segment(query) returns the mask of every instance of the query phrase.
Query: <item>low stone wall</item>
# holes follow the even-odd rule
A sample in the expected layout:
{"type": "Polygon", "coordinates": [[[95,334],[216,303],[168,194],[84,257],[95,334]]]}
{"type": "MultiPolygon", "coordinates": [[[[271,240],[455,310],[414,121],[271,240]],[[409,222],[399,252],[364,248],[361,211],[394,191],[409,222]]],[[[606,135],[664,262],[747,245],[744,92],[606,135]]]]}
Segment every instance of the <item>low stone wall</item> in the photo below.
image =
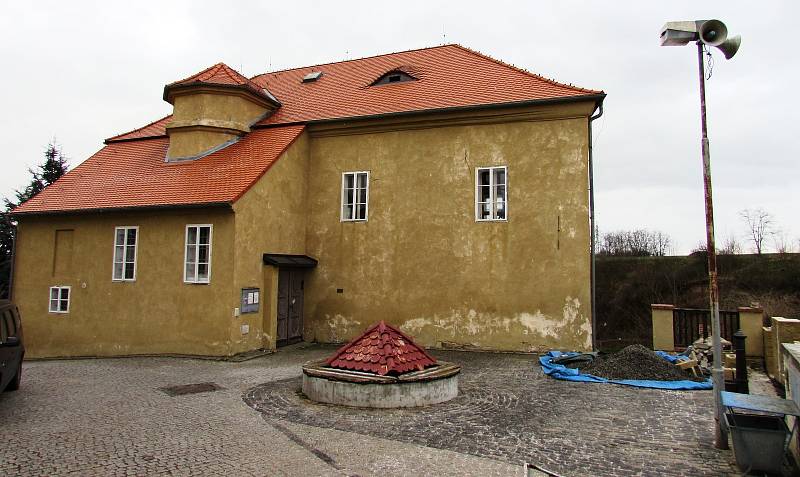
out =
{"type": "MultiPolygon", "coordinates": [[[[800,406],[800,343],[783,343],[781,347],[781,360],[783,363],[786,394],[786,398],[792,400],[800,406]]],[[[800,448],[798,445],[798,436],[795,432],[789,447],[796,461],[800,460],[800,448]]],[[[789,417],[787,424],[791,429],[794,424],[795,417],[789,417]]]]}
{"type": "Polygon", "coordinates": [[[785,386],[785,364],[781,354],[781,345],[784,343],[790,343],[800,340],[800,320],[796,319],[789,319],[781,317],[771,317],[771,326],[768,328],[764,328],[764,337],[765,363],[767,372],[770,377],[781,384],[785,386]]]}
{"type": "MultiPolygon", "coordinates": [[[[745,344],[747,357],[765,357],[765,346],[763,322],[763,312],[762,308],[746,307],[738,308],[740,328],[747,337],[745,344]]],[[[673,314],[675,306],[671,304],[651,304],[651,314],[653,334],[653,350],[675,351],[673,325],[673,314]]]]}
{"type": "Polygon", "coordinates": [[[404,382],[380,384],[366,384],[332,380],[303,374],[302,391],[309,399],[318,402],[356,407],[383,408],[413,407],[430,405],[445,402],[454,398],[458,395],[458,374],[431,381],[404,382]]]}

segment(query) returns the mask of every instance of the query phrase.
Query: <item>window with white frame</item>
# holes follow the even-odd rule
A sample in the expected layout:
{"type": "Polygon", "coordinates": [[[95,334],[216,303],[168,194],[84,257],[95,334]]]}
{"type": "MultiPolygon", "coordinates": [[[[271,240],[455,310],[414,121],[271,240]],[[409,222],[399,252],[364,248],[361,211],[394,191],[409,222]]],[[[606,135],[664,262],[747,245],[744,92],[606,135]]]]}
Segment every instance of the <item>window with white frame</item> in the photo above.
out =
{"type": "Polygon", "coordinates": [[[115,281],[135,281],[138,234],[138,226],[124,226],[115,228],[115,240],[113,264],[113,274],[112,279],[115,281]]]}
{"type": "Polygon", "coordinates": [[[187,225],[186,230],[185,255],[185,266],[184,281],[187,283],[210,283],[211,259],[212,233],[212,225],[187,225]]]}
{"type": "Polygon", "coordinates": [[[342,198],[341,221],[366,221],[368,214],[369,182],[369,171],[361,171],[359,172],[345,172],[342,176],[342,198]]]}
{"type": "Polygon", "coordinates": [[[508,215],[507,192],[507,166],[476,168],[476,220],[481,221],[500,221],[507,220],[508,215]]]}
{"type": "Polygon", "coordinates": [[[49,312],[54,313],[68,313],[70,304],[70,294],[71,288],[68,286],[54,286],[50,287],[49,312]]]}

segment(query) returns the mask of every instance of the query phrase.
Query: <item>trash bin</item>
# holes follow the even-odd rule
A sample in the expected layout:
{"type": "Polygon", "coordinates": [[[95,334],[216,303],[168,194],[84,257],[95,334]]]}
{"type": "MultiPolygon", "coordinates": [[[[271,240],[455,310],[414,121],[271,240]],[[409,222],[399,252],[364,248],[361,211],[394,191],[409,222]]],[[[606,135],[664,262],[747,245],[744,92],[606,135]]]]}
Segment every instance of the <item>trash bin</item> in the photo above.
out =
{"type": "Polygon", "coordinates": [[[782,417],[766,415],[725,413],[725,419],[731,434],[736,461],[741,470],[748,472],[757,471],[780,475],[789,431],[782,417]]]}

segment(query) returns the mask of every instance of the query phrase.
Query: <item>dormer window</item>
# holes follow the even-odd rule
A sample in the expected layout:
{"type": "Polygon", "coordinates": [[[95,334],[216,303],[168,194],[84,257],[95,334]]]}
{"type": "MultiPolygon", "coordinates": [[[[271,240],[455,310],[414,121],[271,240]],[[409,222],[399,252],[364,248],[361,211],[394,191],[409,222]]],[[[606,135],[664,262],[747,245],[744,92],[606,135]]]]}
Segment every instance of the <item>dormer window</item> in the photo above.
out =
{"type": "Polygon", "coordinates": [[[304,76],[302,80],[302,83],[308,83],[317,81],[322,75],[322,71],[312,71],[304,76]]]}
{"type": "Polygon", "coordinates": [[[411,81],[415,81],[418,79],[405,72],[398,70],[393,70],[386,73],[372,83],[372,86],[394,83],[404,82],[411,81]]]}

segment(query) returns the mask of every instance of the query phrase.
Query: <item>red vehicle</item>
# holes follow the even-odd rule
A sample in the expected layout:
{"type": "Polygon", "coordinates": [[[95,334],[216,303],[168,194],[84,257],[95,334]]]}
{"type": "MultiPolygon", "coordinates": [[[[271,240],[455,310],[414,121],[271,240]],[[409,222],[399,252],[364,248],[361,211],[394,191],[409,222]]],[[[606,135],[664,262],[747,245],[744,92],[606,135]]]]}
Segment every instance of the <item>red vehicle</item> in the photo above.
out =
{"type": "Polygon", "coordinates": [[[0,391],[13,391],[18,389],[21,382],[22,364],[24,354],[23,335],[19,312],[16,306],[8,300],[0,300],[0,391]]]}

